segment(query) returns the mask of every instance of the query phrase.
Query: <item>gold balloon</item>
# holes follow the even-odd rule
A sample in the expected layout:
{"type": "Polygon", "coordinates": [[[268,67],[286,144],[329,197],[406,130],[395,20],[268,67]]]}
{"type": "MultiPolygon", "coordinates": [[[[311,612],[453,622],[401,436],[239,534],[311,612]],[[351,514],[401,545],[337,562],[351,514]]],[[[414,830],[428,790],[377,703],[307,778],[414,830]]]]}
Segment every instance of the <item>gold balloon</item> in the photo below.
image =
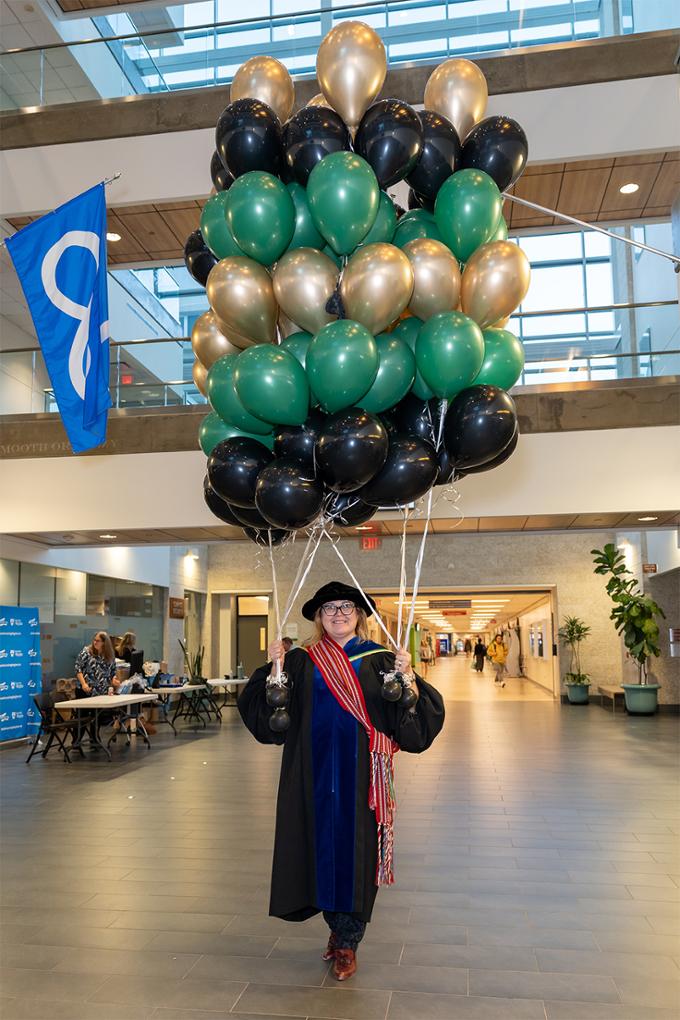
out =
{"type": "Polygon", "coordinates": [[[195,360],[192,367],[192,374],[194,382],[199,391],[202,395],[207,397],[207,382],[208,370],[200,361],[195,360]]]}
{"type": "Polygon", "coordinates": [[[334,262],[320,251],[310,248],[300,248],[287,253],[279,260],[273,273],[273,283],[274,295],[285,315],[302,329],[314,334],[337,317],[325,311],[326,303],[333,294],[337,286],[338,270],[334,262]]]}
{"type": "Polygon", "coordinates": [[[530,266],[528,258],[519,246],[509,241],[498,241],[483,245],[471,256],[466,265],[462,276],[461,299],[462,311],[473,319],[483,329],[495,324],[513,311],[521,302],[528,291],[530,280],[530,266]]]}
{"type": "Polygon", "coordinates": [[[343,21],[328,32],[319,47],[316,64],[317,78],[325,99],[340,116],[351,130],[355,131],[364,113],[380,91],[385,80],[387,65],[385,48],[378,34],[366,24],[356,21],[343,21]]]}
{"type": "Polygon", "coordinates": [[[408,308],[413,315],[424,320],[440,312],[456,310],[460,299],[461,279],[459,264],[449,249],[441,242],[428,238],[417,238],[404,245],[403,250],[412,265],[414,276],[414,287],[408,308]]]}
{"type": "Polygon", "coordinates": [[[351,257],[346,266],[341,280],[340,293],[347,318],[363,323],[374,335],[386,329],[409,304],[414,284],[414,271],[405,253],[391,244],[375,243],[362,248],[351,257]]]}
{"type": "Polygon", "coordinates": [[[244,256],[237,256],[224,259],[217,263],[210,272],[206,287],[208,299],[212,309],[227,329],[227,336],[231,338],[229,330],[234,330],[242,336],[259,342],[271,342],[275,339],[278,310],[269,274],[265,268],[253,260],[244,256]]]}
{"type": "Polygon", "coordinates": [[[296,332],[300,332],[300,327],[295,323],[282,311],[280,310],[278,320],[278,331],[282,339],[284,339],[296,332]]]}
{"type": "Polygon", "coordinates": [[[239,67],[231,83],[230,98],[231,103],[239,99],[250,98],[257,99],[269,106],[276,114],[282,123],[288,119],[292,111],[294,102],[294,84],[288,71],[282,63],[273,57],[264,55],[252,57],[239,67]]]}
{"type": "Polygon", "coordinates": [[[462,141],[476,123],[484,116],[488,99],[488,87],[485,77],[477,65],[464,58],[452,58],[439,65],[430,75],[424,91],[424,108],[442,114],[452,122],[462,141]]]}
{"type": "Polygon", "coordinates": [[[237,332],[229,325],[225,323],[216,315],[216,323],[219,330],[238,351],[242,350],[254,345],[258,342],[237,332]]]}
{"type": "Polygon", "coordinates": [[[193,352],[200,363],[208,370],[216,360],[226,354],[239,353],[240,348],[232,343],[219,328],[219,324],[214,312],[208,311],[199,316],[194,325],[191,332],[191,340],[193,352]]]}
{"type": "Polygon", "coordinates": [[[322,107],[332,109],[330,104],[322,93],[318,93],[312,97],[306,105],[308,107],[322,107]]]}

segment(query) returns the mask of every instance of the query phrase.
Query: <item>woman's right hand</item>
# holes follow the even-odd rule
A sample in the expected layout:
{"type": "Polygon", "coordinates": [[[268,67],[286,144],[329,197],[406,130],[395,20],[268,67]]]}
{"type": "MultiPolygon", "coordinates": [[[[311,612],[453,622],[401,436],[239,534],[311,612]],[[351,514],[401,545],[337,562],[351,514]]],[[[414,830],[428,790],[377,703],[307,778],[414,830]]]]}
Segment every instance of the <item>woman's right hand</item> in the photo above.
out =
{"type": "Polygon", "coordinates": [[[281,640],[275,640],[270,645],[268,649],[269,658],[273,662],[279,661],[283,662],[285,654],[285,648],[281,640]]]}

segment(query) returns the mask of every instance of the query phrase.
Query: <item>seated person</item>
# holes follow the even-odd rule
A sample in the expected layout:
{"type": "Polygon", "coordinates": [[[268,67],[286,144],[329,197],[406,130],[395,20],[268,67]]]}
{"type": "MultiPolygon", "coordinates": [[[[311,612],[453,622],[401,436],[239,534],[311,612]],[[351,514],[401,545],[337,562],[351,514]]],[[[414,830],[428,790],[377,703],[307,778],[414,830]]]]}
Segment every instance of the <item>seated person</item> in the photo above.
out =
{"type": "MultiPolygon", "coordinates": [[[[107,633],[99,630],[95,635],[90,645],[85,645],[76,658],[75,669],[77,684],[75,691],[76,698],[93,697],[107,695],[110,687],[115,691],[119,685],[116,675],[115,656],[112,643],[107,633]]],[[[99,714],[99,725],[109,724],[114,718],[113,712],[103,712],[99,714]]],[[[95,742],[96,736],[92,728],[93,716],[89,714],[82,719],[89,722],[89,731],[91,739],[95,742]]]]}
{"type": "MultiPolygon", "coordinates": [[[[136,633],[127,630],[119,640],[117,644],[117,657],[131,665],[136,648],[136,633]]],[[[139,706],[134,705],[130,707],[130,716],[141,721],[148,733],[153,735],[157,732],[151,721],[146,719],[141,713],[139,706]]],[[[148,710],[150,715],[151,709],[148,710]]]]}

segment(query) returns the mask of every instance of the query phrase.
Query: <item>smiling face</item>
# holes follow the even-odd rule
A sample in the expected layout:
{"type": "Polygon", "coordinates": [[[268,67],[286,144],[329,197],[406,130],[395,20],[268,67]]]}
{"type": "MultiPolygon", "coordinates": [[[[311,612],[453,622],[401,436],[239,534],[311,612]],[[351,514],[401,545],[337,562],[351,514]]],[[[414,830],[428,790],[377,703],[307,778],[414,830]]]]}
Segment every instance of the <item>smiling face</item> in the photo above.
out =
{"type": "Polygon", "coordinates": [[[347,600],[335,600],[324,604],[320,610],[320,618],[324,631],[334,640],[342,646],[355,636],[358,622],[358,616],[355,604],[347,600]]]}

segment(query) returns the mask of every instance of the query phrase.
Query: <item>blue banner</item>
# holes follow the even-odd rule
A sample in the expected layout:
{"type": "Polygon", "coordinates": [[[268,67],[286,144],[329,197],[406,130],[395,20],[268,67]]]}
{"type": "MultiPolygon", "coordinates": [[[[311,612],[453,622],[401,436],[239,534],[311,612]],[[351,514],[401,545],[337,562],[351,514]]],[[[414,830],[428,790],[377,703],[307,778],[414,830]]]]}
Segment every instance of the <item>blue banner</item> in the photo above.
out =
{"type": "Polygon", "coordinates": [[[0,605],[0,741],[10,740],[33,735],[39,727],[39,715],[31,696],[42,691],[39,614],[37,608],[31,608],[0,605]]]}
{"type": "Polygon", "coordinates": [[[7,247],[26,297],[64,427],[74,452],[82,452],[102,444],[106,438],[107,412],[111,404],[109,389],[109,337],[106,250],[106,218],[105,185],[101,183],[23,228],[7,240],[7,247]]]}

